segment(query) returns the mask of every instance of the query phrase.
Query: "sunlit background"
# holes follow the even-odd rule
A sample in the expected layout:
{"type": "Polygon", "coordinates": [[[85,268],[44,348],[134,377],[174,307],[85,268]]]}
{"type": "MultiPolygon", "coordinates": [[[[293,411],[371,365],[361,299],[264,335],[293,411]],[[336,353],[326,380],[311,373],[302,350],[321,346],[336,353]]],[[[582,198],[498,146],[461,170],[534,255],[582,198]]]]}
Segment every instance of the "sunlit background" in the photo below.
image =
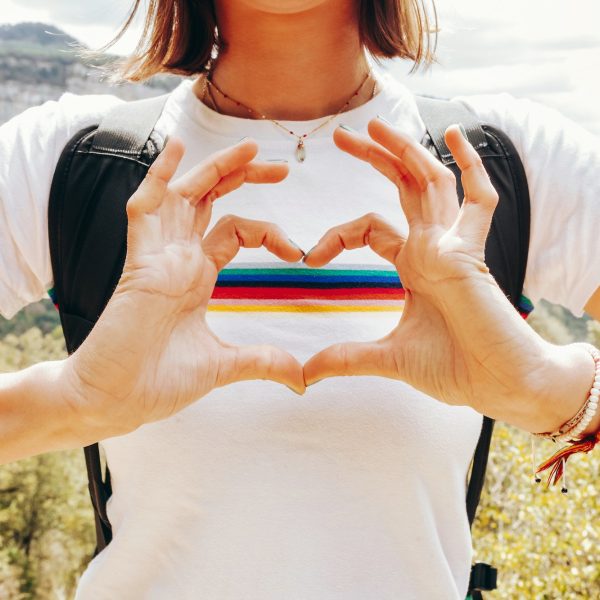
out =
{"type": "MultiPolygon", "coordinates": [[[[415,91],[445,97],[506,92],[550,105],[600,136],[600,34],[600,3],[596,0],[506,0],[494,3],[483,0],[439,0],[439,62],[427,72],[408,75],[411,65],[389,61],[385,66],[415,91]]],[[[485,598],[539,600],[600,599],[600,451],[569,461],[569,496],[531,484],[530,435],[499,423],[494,434],[487,479],[474,530],[474,546],[477,559],[494,563],[499,569],[499,589],[485,598]]],[[[42,455],[0,467],[0,600],[65,600],[72,597],[79,576],[91,558],[94,547],[94,529],[81,451],[42,455]]],[[[0,43],[0,123],[31,106],[60,96],[67,88],[74,93],[117,93],[127,99],[164,92],[166,88],[135,86],[111,88],[91,77],[73,54],[64,60],[63,48],[40,46],[33,35],[20,46],[0,43]]],[[[36,32],[46,39],[45,27],[52,25],[95,49],[111,40],[132,4],[132,0],[0,0],[0,25],[28,21],[46,24],[36,32]]],[[[0,372],[22,369],[36,362],[62,358],[66,353],[56,311],[49,301],[25,307],[11,322],[0,319],[0,372]]],[[[600,324],[588,319],[576,319],[560,307],[541,302],[527,321],[545,338],[558,344],[586,340],[600,348],[600,324]]],[[[139,24],[113,49],[122,54],[129,52],[137,40],[139,24]]],[[[543,452],[554,452],[551,443],[543,452]]]]}
{"type": "MultiPolygon", "coordinates": [[[[508,0],[498,3],[475,0],[437,0],[440,21],[439,50],[440,63],[428,73],[404,77],[410,67],[401,63],[389,65],[390,69],[404,79],[410,87],[422,92],[449,97],[460,94],[505,92],[539,101],[556,108],[585,127],[600,135],[600,76],[600,35],[598,31],[600,19],[600,4],[595,0],[508,0]]],[[[81,2],[66,0],[3,0],[0,23],[35,21],[53,24],[93,47],[99,47],[110,40],[132,5],[131,0],[88,0],[81,2]]],[[[115,49],[122,54],[128,52],[136,42],[136,32],[134,28],[115,49]]]]}

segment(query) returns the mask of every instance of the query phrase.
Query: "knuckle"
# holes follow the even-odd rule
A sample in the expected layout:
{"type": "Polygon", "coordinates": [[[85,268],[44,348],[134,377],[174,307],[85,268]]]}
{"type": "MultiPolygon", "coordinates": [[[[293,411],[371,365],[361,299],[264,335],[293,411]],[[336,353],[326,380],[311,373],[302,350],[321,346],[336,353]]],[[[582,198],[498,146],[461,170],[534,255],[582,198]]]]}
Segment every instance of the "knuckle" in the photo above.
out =
{"type": "Polygon", "coordinates": [[[366,219],[368,223],[372,226],[374,225],[377,226],[384,225],[386,222],[385,218],[379,213],[375,212],[371,212],[366,215],[366,219]]]}
{"type": "Polygon", "coordinates": [[[216,226],[221,227],[227,228],[237,225],[238,219],[235,215],[231,214],[226,214],[219,219],[216,226]]]}
{"type": "Polygon", "coordinates": [[[447,185],[456,186],[456,177],[454,173],[448,168],[444,166],[443,174],[440,174],[440,177],[441,181],[447,185]]]}
{"type": "Polygon", "coordinates": [[[473,158],[473,165],[479,170],[481,170],[485,172],[485,167],[482,159],[480,155],[476,153],[474,157],[473,158]]]}
{"type": "Polygon", "coordinates": [[[149,168],[146,173],[145,177],[146,181],[155,182],[159,179],[157,176],[157,167],[155,163],[153,163],[149,168]]]}
{"type": "Polygon", "coordinates": [[[369,222],[377,221],[382,219],[381,215],[376,212],[372,211],[368,213],[362,218],[366,221],[369,222]]]}
{"type": "Polygon", "coordinates": [[[485,195],[487,201],[490,205],[495,206],[497,205],[500,199],[499,195],[495,188],[494,187],[490,185],[485,195]]]}
{"type": "Polygon", "coordinates": [[[340,362],[341,368],[342,373],[347,373],[349,369],[350,363],[348,351],[346,346],[342,344],[338,344],[334,350],[338,357],[340,362]]]}
{"type": "Polygon", "coordinates": [[[140,196],[138,192],[134,192],[127,202],[126,207],[126,213],[128,217],[136,217],[139,213],[138,204],[140,201],[140,196]]]}
{"type": "Polygon", "coordinates": [[[224,176],[224,166],[222,163],[222,157],[216,156],[209,164],[209,168],[213,170],[216,179],[221,180],[224,176]]]}
{"type": "Polygon", "coordinates": [[[439,186],[453,188],[456,186],[456,178],[453,172],[448,167],[443,167],[440,169],[436,169],[435,171],[427,173],[423,178],[422,183],[422,187],[423,191],[427,191],[431,187],[435,187],[439,186]]]}
{"type": "Polygon", "coordinates": [[[343,226],[339,225],[330,228],[324,233],[321,239],[322,240],[326,240],[332,237],[337,236],[340,234],[343,226]]]}

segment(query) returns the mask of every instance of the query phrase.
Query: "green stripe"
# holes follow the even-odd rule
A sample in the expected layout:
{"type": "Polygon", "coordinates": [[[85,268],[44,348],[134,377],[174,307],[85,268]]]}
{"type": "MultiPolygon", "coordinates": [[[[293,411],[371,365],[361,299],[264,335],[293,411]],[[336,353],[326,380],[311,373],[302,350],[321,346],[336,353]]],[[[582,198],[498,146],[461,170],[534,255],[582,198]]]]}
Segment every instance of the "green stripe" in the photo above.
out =
{"type": "Polygon", "coordinates": [[[397,278],[399,274],[394,270],[373,270],[345,269],[322,269],[300,268],[269,268],[265,269],[251,268],[224,268],[221,273],[245,275],[308,275],[316,277],[321,276],[373,276],[397,278]]]}
{"type": "Polygon", "coordinates": [[[531,300],[524,295],[521,295],[519,299],[519,306],[525,309],[533,310],[534,306],[531,300]]]}

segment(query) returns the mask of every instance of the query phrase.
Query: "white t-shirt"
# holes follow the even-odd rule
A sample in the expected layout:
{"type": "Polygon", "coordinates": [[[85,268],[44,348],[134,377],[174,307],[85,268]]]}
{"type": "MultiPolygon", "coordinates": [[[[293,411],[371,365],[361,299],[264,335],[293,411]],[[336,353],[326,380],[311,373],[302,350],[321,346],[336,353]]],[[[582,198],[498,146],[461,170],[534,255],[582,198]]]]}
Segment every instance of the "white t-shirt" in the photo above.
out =
{"type": "MultiPolygon", "coordinates": [[[[205,600],[464,599],[471,561],[471,542],[465,508],[466,476],[481,427],[481,417],[469,408],[446,406],[402,383],[381,378],[331,378],[311,387],[302,398],[271,382],[243,382],[214,391],[175,416],[102,443],[111,471],[114,491],[107,508],[114,532],[113,542],[91,562],[78,584],[78,600],[197,598],[205,600]]],[[[273,186],[247,186],[216,202],[213,221],[227,213],[275,222],[307,251],[328,228],[375,210],[406,232],[407,226],[394,187],[369,166],[338,151],[330,138],[339,121],[364,132],[368,120],[379,113],[418,139],[425,133],[411,92],[386,76],[384,90],[365,105],[341,115],[306,141],[306,163],[294,162],[295,140],[270,123],[217,115],[198,101],[187,81],[172,93],[157,128],[183,139],[187,149],[180,171],[184,172],[208,154],[250,135],[259,142],[262,158],[288,158],[292,172],[283,183],[273,186]]],[[[243,250],[221,276],[207,320],[218,335],[234,343],[274,343],[287,349],[301,361],[333,342],[383,337],[397,322],[403,306],[389,265],[367,249],[346,252],[325,269],[309,273],[302,265],[284,265],[262,249],[243,250]]],[[[600,282],[598,251],[600,145],[597,139],[549,109],[504,95],[463,98],[486,122],[506,130],[523,158],[531,191],[532,211],[531,246],[524,292],[534,303],[543,297],[579,313],[600,282]]],[[[96,121],[118,99],[108,96],[66,96],[28,111],[0,128],[0,312],[9,317],[28,303],[40,299],[52,285],[47,232],[47,204],[52,175],[62,147],[77,130],[96,121]]],[[[286,124],[293,131],[307,132],[320,121],[286,124]]]]}

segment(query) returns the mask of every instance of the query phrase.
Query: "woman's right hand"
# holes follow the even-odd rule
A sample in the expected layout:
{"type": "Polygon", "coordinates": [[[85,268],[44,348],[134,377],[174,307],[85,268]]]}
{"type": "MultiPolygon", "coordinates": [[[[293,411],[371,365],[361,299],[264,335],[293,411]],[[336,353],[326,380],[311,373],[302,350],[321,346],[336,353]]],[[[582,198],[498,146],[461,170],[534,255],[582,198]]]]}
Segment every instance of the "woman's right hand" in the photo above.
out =
{"type": "Polygon", "coordinates": [[[302,366],[290,354],[271,346],[236,347],[218,339],[206,323],[206,311],[219,272],[237,253],[240,247],[264,247],[278,257],[291,262],[300,260],[304,255],[278,227],[269,223],[226,216],[206,235],[213,200],[245,183],[274,183],[286,178],[288,170],[286,163],[251,162],[257,153],[257,145],[249,139],[214,155],[177,180],[171,181],[184,152],[181,142],[172,139],[152,166],[143,182],[127,203],[128,227],[127,254],[122,275],[114,294],[85,342],[68,358],[65,373],[72,407],[99,439],[129,432],[143,424],[170,416],[217,387],[242,380],[267,379],[284,384],[301,395],[305,389],[302,366]]]}

